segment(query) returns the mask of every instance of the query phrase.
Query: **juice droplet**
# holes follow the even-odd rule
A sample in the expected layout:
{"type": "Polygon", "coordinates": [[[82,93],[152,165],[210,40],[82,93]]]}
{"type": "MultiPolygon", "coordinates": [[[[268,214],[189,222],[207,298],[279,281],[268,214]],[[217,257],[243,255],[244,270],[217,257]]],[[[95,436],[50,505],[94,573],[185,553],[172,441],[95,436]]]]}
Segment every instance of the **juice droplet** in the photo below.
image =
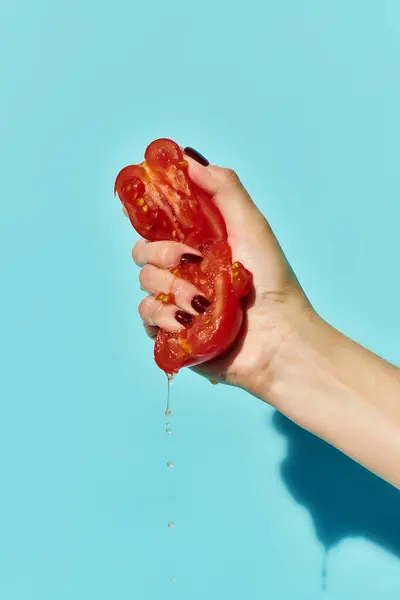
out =
{"type": "Polygon", "coordinates": [[[166,431],[167,434],[172,434],[172,431],[170,427],[167,427],[165,431],[166,431]]]}
{"type": "Polygon", "coordinates": [[[172,461],[168,461],[167,463],[167,467],[172,468],[174,467],[174,463],[172,461]]]}
{"type": "Polygon", "coordinates": [[[172,414],[170,409],[168,407],[165,412],[166,417],[167,416],[170,416],[172,414]]]}
{"type": "Polygon", "coordinates": [[[169,521],[167,525],[168,525],[168,528],[172,529],[176,526],[175,525],[173,521],[169,521]]]}
{"type": "Polygon", "coordinates": [[[218,384],[218,381],[214,380],[209,380],[212,385],[214,385],[218,384]]]}
{"type": "Polygon", "coordinates": [[[165,414],[167,416],[171,415],[170,405],[171,395],[171,388],[175,375],[173,374],[167,374],[168,387],[167,398],[167,404],[165,414]]]}

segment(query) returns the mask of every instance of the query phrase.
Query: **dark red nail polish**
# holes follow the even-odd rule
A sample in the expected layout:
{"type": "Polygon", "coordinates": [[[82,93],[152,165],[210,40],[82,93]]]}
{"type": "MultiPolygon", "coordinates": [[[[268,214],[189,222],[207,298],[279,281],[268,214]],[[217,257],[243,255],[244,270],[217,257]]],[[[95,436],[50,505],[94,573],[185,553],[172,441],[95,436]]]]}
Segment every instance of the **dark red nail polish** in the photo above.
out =
{"type": "Polygon", "coordinates": [[[191,158],[195,160],[199,163],[204,166],[208,166],[210,164],[209,162],[204,156],[194,149],[190,147],[187,147],[184,149],[184,153],[191,158]]]}
{"type": "Polygon", "coordinates": [[[203,296],[199,295],[197,295],[193,297],[191,304],[194,309],[199,313],[204,313],[206,309],[210,306],[211,303],[203,296]]]}
{"type": "Polygon", "coordinates": [[[202,256],[196,255],[189,253],[185,253],[181,256],[180,263],[181,265],[192,264],[196,264],[200,263],[203,259],[203,257],[202,256]]]}
{"type": "Polygon", "coordinates": [[[174,316],[178,323],[182,325],[187,328],[191,327],[192,326],[194,317],[188,313],[182,310],[177,310],[179,311],[176,311],[174,316]]]}

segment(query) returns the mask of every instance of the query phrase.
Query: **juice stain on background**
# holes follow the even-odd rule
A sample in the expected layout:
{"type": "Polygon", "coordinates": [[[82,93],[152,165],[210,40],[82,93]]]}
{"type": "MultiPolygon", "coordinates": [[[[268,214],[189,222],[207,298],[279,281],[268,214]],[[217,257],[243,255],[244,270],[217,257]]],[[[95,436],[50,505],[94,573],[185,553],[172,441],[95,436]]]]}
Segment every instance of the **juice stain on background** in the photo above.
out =
{"type": "Polygon", "coordinates": [[[328,549],[325,548],[321,572],[321,581],[322,583],[321,587],[323,591],[327,591],[327,578],[328,572],[327,574],[328,554],[328,549]]]}

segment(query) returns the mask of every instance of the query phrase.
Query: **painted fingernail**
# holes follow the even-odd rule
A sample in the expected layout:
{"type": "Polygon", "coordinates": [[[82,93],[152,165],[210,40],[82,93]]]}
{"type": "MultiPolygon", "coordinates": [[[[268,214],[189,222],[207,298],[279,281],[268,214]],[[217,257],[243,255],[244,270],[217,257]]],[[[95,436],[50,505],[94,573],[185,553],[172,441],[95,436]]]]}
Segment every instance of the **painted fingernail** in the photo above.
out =
{"type": "Polygon", "coordinates": [[[199,163],[204,166],[208,166],[210,164],[209,162],[204,156],[194,149],[190,147],[187,147],[184,149],[184,153],[191,158],[195,160],[199,163]]]}
{"type": "Polygon", "coordinates": [[[175,318],[177,322],[187,328],[191,327],[192,326],[194,317],[188,313],[187,314],[185,311],[179,310],[175,312],[175,318]]]}
{"type": "Polygon", "coordinates": [[[199,295],[197,295],[193,297],[191,304],[194,309],[199,313],[204,313],[206,309],[210,306],[211,303],[203,296],[199,295]]]}
{"type": "Polygon", "coordinates": [[[181,256],[180,263],[181,265],[192,264],[196,264],[200,263],[203,259],[203,257],[202,256],[196,255],[189,253],[185,253],[181,256]]]}

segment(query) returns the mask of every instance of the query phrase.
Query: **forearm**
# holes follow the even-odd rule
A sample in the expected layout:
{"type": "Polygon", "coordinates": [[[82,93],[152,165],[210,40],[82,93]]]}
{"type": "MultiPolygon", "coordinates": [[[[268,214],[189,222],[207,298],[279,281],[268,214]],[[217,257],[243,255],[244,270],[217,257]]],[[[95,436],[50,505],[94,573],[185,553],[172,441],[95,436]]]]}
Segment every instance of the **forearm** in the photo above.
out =
{"type": "Polygon", "coordinates": [[[364,466],[400,488],[400,370],[344,336],[317,317],[313,315],[302,330],[289,342],[283,344],[272,362],[265,400],[273,404],[276,408],[301,426],[327,441],[364,466]]]}

